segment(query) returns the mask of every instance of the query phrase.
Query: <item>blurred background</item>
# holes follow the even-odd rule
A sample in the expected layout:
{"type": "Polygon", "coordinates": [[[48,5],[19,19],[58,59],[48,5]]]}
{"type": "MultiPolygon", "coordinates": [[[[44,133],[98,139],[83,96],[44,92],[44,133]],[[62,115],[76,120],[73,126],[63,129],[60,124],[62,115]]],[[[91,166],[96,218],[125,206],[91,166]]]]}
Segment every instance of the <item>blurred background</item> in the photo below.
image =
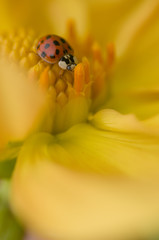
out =
{"type": "MultiPolygon", "coordinates": [[[[116,67],[112,79],[113,87],[111,90],[112,97],[108,103],[106,103],[106,107],[115,109],[122,113],[133,113],[141,120],[157,115],[159,107],[158,95],[159,83],[159,72],[158,68],[159,56],[159,0],[66,0],[0,0],[0,33],[6,32],[10,33],[10,38],[14,29],[33,29],[37,31],[41,34],[55,34],[65,36],[68,23],[71,18],[74,22],[78,37],[83,38],[89,34],[99,45],[102,51],[105,52],[107,43],[112,42],[115,44],[116,54],[116,67]]],[[[14,68],[14,71],[9,72],[7,62],[0,61],[0,135],[0,145],[4,146],[8,140],[25,136],[41,104],[42,98],[33,87],[31,83],[25,83],[26,78],[18,73],[19,70],[14,68]],[[16,92],[14,86],[20,86],[16,92]],[[14,78],[14,75],[19,77],[14,78]]],[[[34,237],[29,233],[24,240],[41,240],[34,237]]],[[[143,239],[149,240],[158,239],[157,237],[153,238],[148,236],[143,239]]],[[[158,125],[153,124],[157,129],[158,125]]]]}
{"type": "Polygon", "coordinates": [[[45,2],[41,0],[22,0],[1,0],[0,3],[1,3],[0,16],[1,18],[0,29],[3,30],[9,29],[20,26],[27,26],[38,29],[42,32],[47,32],[59,34],[65,34],[66,26],[68,19],[74,19],[77,27],[77,31],[82,35],[90,31],[100,44],[104,44],[107,42],[114,40],[115,37],[121,26],[127,18],[134,10],[140,6],[140,4],[146,2],[145,0],[85,0],[75,0],[77,1],[70,0],[66,1],[62,0],[46,0],[45,2]]]}

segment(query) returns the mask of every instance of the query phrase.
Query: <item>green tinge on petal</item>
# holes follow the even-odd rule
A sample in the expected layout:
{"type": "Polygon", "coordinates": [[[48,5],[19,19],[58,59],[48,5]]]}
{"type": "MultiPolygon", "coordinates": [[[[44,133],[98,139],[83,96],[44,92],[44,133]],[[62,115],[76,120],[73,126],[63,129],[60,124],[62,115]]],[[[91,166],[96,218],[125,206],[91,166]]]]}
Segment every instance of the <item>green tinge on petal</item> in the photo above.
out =
{"type": "Polygon", "coordinates": [[[4,148],[0,149],[0,161],[5,161],[15,159],[18,155],[19,152],[22,145],[22,142],[9,142],[4,148]]]}
{"type": "Polygon", "coordinates": [[[159,198],[158,189],[158,181],[153,181],[152,176],[158,174],[159,170],[158,155],[159,157],[158,146],[159,140],[155,138],[142,135],[125,134],[109,132],[98,130],[87,124],[81,124],[73,127],[65,133],[53,137],[49,134],[44,133],[40,133],[29,139],[23,147],[18,160],[12,181],[11,194],[11,203],[14,211],[29,229],[44,237],[51,239],[101,239],[104,237],[106,239],[124,239],[123,234],[129,234],[135,238],[137,233],[145,232],[149,231],[157,225],[154,222],[159,215],[158,202],[159,198]],[[128,178],[121,175],[117,174],[117,168],[127,174],[132,173],[137,175],[142,178],[143,176],[150,177],[153,182],[146,183],[128,178]],[[76,171],[65,166],[64,165],[86,169],[96,168],[96,170],[102,170],[106,175],[82,171],[76,171]],[[109,174],[114,171],[114,175],[109,174]]]}
{"type": "Polygon", "coordinates": [[[13,160],[5,161],[1,161],[0,164],[0,178],[2,179],[6,178],[10,178],[13,172],[15,166],[16,160],[17,159],[11,159],[13,160]]]}
{"type": "Polygon", "coordinates": [[[9,142],[4,148],[0,149],[0,178],[7,178],[11,177],[16,161],[16,159],[21,148],[22,144],[22,142],[9,142]]]}
{"type": "Polygon", "coordinates": [[[5,240],[21,240],[23,237],[23,232],[19,224],[11,212],[9,208],[7,196],[5,195],[8,195],[8,183],[5,181],[1,181],[0,184],[0,239],[5,240]]]}

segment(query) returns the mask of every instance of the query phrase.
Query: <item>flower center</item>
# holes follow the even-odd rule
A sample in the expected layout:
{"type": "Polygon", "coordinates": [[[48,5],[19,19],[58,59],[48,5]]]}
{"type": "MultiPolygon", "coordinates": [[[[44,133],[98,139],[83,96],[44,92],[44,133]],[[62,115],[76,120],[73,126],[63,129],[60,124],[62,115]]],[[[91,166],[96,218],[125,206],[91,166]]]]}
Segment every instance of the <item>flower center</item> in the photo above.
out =
{"type": "Polygon", "coordinates": [[[94,111],[103,104],[107,96],[109,75],[110,75],[114,61],[114,48],[113,44],[107,45],[107,59],[105,60],[98,44],[88,35],[83,41],[77,36],[73,22],[68,23],[67,40],[71,45],[73,47],[79,63],[75,68],[74,71],[70,71],[64,70],[59,67],[58,62],[51,64],[46,62],[39,57],[36,52],[36,45],[39,38],[38,34],[31,30],[27,30],[23,29],[0,35],[0,48],[2,56],[7,54],[12,62],[17,62],[22,68],[26,69],[28,73],[28,77],[37,81],[38,85],[46,94],[46,105],[42,115],[43,115],[40,121],[40,126],[43,130],[56,133],[67,129],[73,125],[87,120],[88,115],[90,111],[94,111]]]}

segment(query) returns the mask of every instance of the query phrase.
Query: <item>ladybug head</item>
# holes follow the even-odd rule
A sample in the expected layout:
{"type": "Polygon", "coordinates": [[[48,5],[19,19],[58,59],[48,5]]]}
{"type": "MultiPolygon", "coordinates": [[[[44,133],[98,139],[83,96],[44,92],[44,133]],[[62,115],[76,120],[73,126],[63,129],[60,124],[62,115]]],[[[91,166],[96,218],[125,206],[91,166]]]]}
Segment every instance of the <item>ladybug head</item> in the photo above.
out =
{"type": "Polygon", "coordinates": [[[68,55],[65,55],[60,59],[58,63],[59,67],[65,70],[73,71],[72,70],[74,69],[78,62],[76,57],[70,54],[66,54],[68,55]]]}

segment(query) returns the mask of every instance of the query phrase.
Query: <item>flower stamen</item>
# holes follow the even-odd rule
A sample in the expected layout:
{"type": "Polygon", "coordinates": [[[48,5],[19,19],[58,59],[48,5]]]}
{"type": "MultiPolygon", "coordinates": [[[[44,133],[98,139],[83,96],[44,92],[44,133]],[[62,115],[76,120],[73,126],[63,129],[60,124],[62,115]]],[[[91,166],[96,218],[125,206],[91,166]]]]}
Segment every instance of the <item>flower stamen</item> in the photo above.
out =
{"type": "Polygon", "coordinates": [[[85,71],[84,67],[82,63],[80,63],[75,67],[74,76],[74,88],[78,95],[83,91],[85,82],[85,71]]]}
{"type": "Polygon", "coordinates": [[[90,65],[88,59],[85,57],[84,56],[82,60],[83,64],[85,73],[85,82],[87,85],[90,81],[90,65]]]}
{"type": "Polygon", "coordinates": [[[69,19],[67,23],[66,32],[67,38],[70,43],[74,45],[75,44],[77,43],[77,37],[76,28],[74,20],[70,19],[69,19]]]}
{"type": "Polygon", "coordinates": [[[92,46],[92,51],[93,59],[97,61],[101,64],[103,64],[103,59],[102,52],[98,44],[98,43],[95,42],[92,46]]]}
{"type": "Polygon", "coordinates": [[[48,70],[49,72],[49,67],[46,67],[42,73],[40,77],[39,82],[40,87],[44,90],[47,90],[49,86],[49,77],[48,70]]]}

